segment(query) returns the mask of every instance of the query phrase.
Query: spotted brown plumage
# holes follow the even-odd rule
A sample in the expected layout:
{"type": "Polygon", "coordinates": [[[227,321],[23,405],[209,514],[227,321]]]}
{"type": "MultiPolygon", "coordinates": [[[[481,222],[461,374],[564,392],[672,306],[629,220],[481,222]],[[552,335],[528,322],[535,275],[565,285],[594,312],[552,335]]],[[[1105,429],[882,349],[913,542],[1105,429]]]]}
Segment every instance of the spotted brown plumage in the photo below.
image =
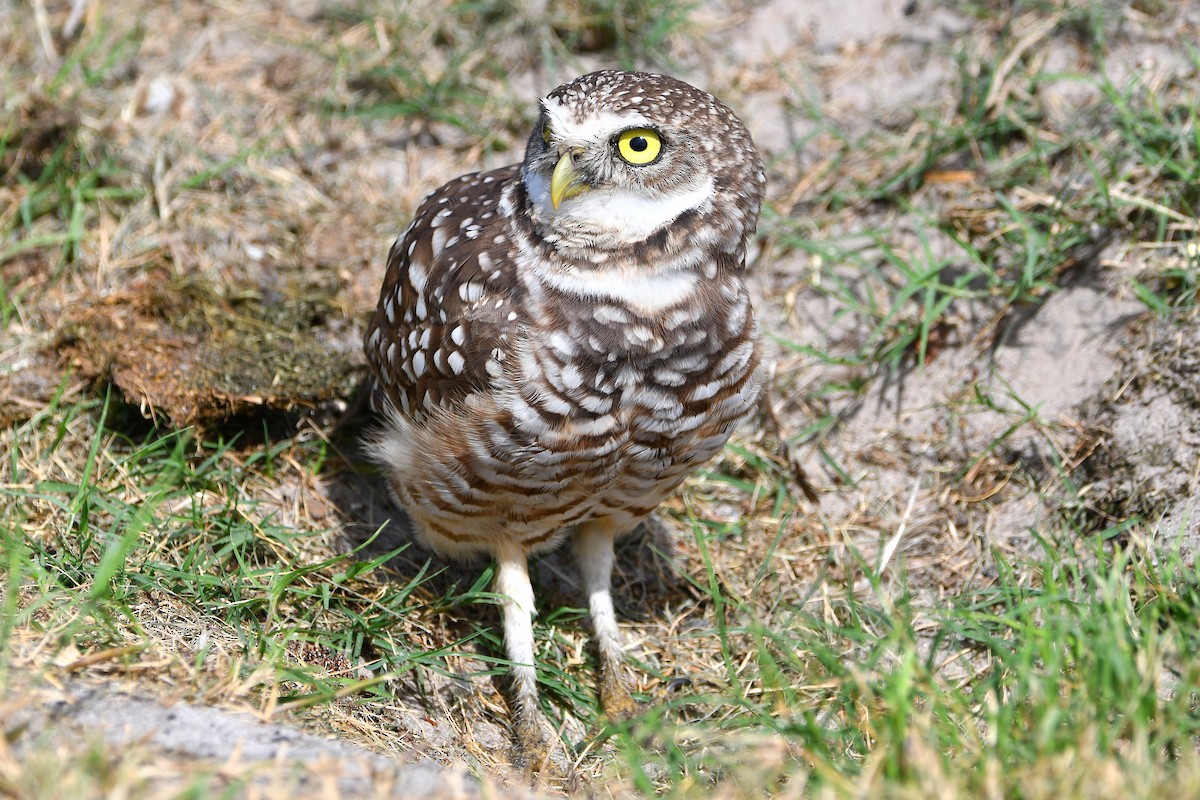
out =
{"type": "Polygon", "coordinates": [[[666,76],[605,70],[580,77],[544,97],[522,164],[458,178],[429,195],[391,249],[379,303],[364,341],[383,421],[371,444],[372,454],[385,467],[389,485],[425,544],[450,556],[489,555],[497,560],[496,592],[503,597],[505,640],[515,682],[515,726],[519,744],[534,754],[544,739],[537,707],[527,557],[572,536],[601,656],[601,702],[608,714],[628,714],[634,707],[621,679],[621,642],[609,592],[614,538],[633,530],[691,471],[715,455],[761,395],[759,336],[742,275],[747,245],[757,223],[765,179],[752,139],[736,116],[708,93],[666,76]]]}

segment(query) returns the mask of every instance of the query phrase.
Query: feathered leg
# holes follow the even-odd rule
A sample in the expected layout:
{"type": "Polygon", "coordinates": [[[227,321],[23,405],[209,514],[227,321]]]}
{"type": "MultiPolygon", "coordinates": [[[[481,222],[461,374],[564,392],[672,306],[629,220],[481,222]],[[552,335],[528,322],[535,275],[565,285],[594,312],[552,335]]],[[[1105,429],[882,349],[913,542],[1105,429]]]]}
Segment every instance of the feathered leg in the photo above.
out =
{"type": "Polygon", "coordinates": [[[548,752],[542,716],[539,709],[534,659],[533,616],[535,612],[534,597],[529,575],[527,558],[523,550],[516,548],[497,555],[497,569],[494,581],[494,591],[503,597],[502,604],[503,633],[513,686],[513,722],[519,760],[535,770],[545,761],[548,752]]]}
{"type": "Polygon", "coordinates": [[[599,655],[600,677],[600,698],[603,711],[611,720],[627,719],[637,713],[637,706],[625,682],[623,638],[617,623],[611,595],[611,577],[614,560],[614,540],[620,530],[610,519],[597,519],[580,524],[575,535],[574,549],[584,593],[587,598],[599,655]]]}

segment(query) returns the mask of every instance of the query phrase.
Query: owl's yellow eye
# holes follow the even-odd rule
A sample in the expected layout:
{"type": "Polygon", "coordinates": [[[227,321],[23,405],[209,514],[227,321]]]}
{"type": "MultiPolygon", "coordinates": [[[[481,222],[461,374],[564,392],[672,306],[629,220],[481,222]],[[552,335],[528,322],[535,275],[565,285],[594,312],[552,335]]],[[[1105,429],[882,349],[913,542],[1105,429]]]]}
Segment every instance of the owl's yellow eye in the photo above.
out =
{"type": "Polygon", "coordinates": [[[620,133],[617,138],[617,149],[620,156],[627,162],[634,165],[643,165],[651,163],[657,159],[660,153],[662,144],[659,135],[653,130],[641,128],[635,128],[620,133]]]}
{"type": "Polygon", "coordinates": [[[552,142],[552,135],[550,127],[548,123],[543,125],[542,130],[542,137],[545,143],[548,145],[552,142]]]}

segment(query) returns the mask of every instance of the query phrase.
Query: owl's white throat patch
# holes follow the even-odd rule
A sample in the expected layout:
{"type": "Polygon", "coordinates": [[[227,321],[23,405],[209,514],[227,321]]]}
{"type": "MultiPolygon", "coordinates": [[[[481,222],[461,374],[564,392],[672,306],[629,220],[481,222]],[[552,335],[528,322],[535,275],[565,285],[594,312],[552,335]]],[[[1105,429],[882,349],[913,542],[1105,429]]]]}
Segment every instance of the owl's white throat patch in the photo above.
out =
{"type": "Polygon", "coordinates": [[[593,188],[575,197],[563,201],[556,211],[551,204],[549,179],[541,174],[527,172],[523,178],[531,201],[537,206],[538,217],[560,229],[572,229],[606,235],[621,243],[634,243],[645,239],[691,210],[703,211],[710,207],[716,186],[710,175],[691,187],[669,194],[645,194],[626,188],[593,188]]]}
{"type": "Polygon", "coordinates": [[[675,306],[689,298],[698,286],[699,275],[690,271],[674,271],[659,273],[635,267],[614,267],[563,272],[547,270],[538,276],[544,283],[566,293],[592,300],[615,300],[640,314],[653,315],[675,306]]]}

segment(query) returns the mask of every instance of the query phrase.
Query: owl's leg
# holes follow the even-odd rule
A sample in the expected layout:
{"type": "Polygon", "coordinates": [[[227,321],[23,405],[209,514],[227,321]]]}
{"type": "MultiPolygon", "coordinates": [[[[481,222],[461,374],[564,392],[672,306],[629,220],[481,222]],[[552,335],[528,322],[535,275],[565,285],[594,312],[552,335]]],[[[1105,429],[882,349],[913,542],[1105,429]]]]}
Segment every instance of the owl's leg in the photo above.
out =
{"type": "Polygon", "coordinates": [[[504,638],[513,686],[513,722],[519,760],[527,766],[536,770],[547,758],[547,745],[539,709],[534,660],[534,643],[532,618],[535,612],[534,597],[529,575],[527,557],[523,550],[514,547],[511,552],[496,553],[497,569],[493,586],[495,593],[503,597],[501,606],[504,638]]]}
{"type": "Polygon", "coordinates": [[[626,685],[623,666],[624,654],[623,638],[617,623],[611,595],[611,577],[614,560],[614,540],[621,531],[611,519],[595,519],[578,525],[574,540],[574,551],[595,634],[600,666],[600,698],[603,711],[611,720],[626,720],[637,713],[637,706],[626,685]]]}

